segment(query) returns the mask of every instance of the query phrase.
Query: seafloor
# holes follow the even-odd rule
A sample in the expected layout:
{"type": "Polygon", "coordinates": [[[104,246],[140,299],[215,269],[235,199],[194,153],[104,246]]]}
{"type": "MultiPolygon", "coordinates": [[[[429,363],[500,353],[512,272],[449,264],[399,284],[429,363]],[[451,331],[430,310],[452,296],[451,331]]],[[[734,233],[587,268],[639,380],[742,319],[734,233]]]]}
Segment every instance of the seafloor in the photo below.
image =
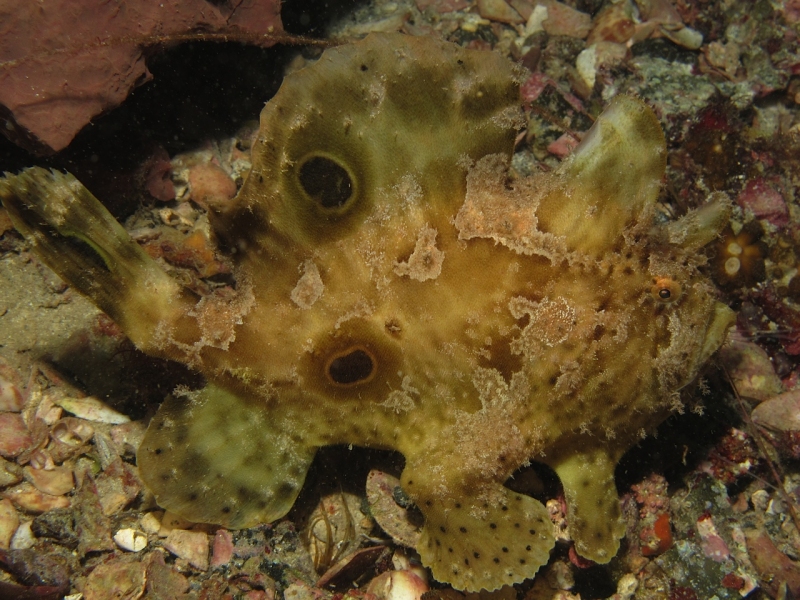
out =
{"type": "MultiPolygon", "coordinates": [[[[722,300],[738,312],[736,331],[690,392],[685,414],[674,415],[623,459],[616,474],[628,530],[618,556],[606,566],[582,560],[572,549],[558,480],[535,466],[516,475],[514,486],[547,502],[559,540],[549,564],[533,580],[483,597],[542,599],[685,600],[800,597],[800,204],[800,3],[796,0],[507,0],[377,0],[361,3],[285,3],[282,15],[288,32],[343,41],[377,30],[436,36],[473,48],[496,50],[532,71],[522,90],[527,124],[518,141],[513,167],[520,175],[555,168],[613,95],[632,92],[656,110],[667,136],[670,162],[660,202],[666,218],[683,215],[716,191],[726,192],[736,203],[730,225],[710,250],[706,268],[722,300]]],[[[405,544],[414,539],[414,513],[396,483],[402,456],[339,446],[320,451],[296,508],[278,522],[240,531],[191,524],[159,509],[137,476],[134,451],[158,403],[178,385],[199,386],[198,375],[139,353],[111,321],[40,263],[0,210],[0,532],[0,598],[149,599],[164,598],[331,599],[345,596],[397,600],[456,600],[465,595],[430,580],[405,544]]],[[[211,241],[204,206],[231,198],[249,170],[249,150],[261,106],[278,87],[282,74],[315,59],[321,50],[300,44],[261,49],[242,44],[195,41],[154,52],[149,64],[155,80],[136,91],[121,107],[92,122],[64,152],[45,158],[33,156],[3,140],[0,166],[9,171],[36,164],[70,169],[101,198],[137,240],[188,286],[202,292],[224,283],[231,267],[211,241]]]]}

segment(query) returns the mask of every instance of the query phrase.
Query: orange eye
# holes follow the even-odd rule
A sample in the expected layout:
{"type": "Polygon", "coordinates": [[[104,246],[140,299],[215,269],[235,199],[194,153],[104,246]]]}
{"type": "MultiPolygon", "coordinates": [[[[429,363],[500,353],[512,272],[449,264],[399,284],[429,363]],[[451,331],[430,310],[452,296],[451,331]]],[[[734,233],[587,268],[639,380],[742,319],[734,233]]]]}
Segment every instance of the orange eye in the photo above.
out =
{"type": "Polygon", "coordinates": [[[333,383],[345,386],[352,385],[370,380],[375,372],[376,361],[373,355],[363,347],[357,346],[333,356],[326,365],[326,372],[329,380],[333,383]]]}
{"type": "Polygon", "coordinates": [[[672,303],[679,299],[682,293],[682,286],[676,281],[667,277],[654,278],[654,283],[651,289],[651,293],[654,299],[658,302],[664,304],[672,303]]]}

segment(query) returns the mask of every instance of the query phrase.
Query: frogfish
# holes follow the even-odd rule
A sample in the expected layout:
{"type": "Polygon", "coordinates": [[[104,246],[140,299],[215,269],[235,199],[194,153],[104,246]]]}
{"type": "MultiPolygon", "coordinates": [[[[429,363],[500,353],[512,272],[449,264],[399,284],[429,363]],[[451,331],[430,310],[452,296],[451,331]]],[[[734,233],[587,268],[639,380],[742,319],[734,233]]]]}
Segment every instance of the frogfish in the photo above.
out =
{"type": "Polygon", "coordinates": [[[13,222],[41,260],[108,314],[142,352],[189,365],[208,381],[201,390],[180,390],[166,399],[152,419],[137,456],[140,475],[161,506],[191,520],[239,529],[282,518],[294,504],[318,448],[345,444],[398,451],[405,459],[400,485],[425,518],[417,552],[436,579],[463,591],[492,590],[533,577],[554,548],[553,526],[542,503],[503,485],[517,469],[534,461],[550,466],[562,483],[576,553],[600,564],[613,559],[625,530],[613,474],[620,457],[680,406],[680,393],[722,343],[734,317],[700,269],[705,261],[702,250],[729,221],[730,203],[721,193],[676,220],[658,215],[657,201],[667,159],[665,138],[655,113],[642,100],[622,94],[612,99],[570,157],[553,171],[513,177],[509,166],[522,119],[520,87],[525,71],[494,52],[470,50],[437,39],[374,33],[360,41],[326,50],[318,61],[289,75],[262,111],[249,174],[232,203],[209,210],[217,245],[235,261],[234,283],[203,295],[185,288],[137,245],[104,207],[72,174],[34,167],[0,180],[0,197],[13,222]]]}

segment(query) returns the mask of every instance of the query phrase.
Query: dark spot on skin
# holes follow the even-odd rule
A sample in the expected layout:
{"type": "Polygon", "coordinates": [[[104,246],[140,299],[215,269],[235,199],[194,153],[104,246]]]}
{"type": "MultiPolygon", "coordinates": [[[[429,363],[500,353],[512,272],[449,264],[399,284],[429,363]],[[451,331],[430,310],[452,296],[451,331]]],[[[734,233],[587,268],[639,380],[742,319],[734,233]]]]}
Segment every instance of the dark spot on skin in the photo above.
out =
{"type": "Polygon", "coordinates": [[[437,547],[440,547],[441,545],[440,540],[437,538],[435,541],[437,547]]]}
{"type": "Polygon", "coordinates": [[[465,527],[461,526],[460,528],[459,526],[459,531],[462,533],[467,533],[467,529],[465,527]]]}
{"type": "Polygon", "coordinates": [[[375,369],[375,364],[372,356],[362,349],[358,348],[351,351],[343,355],[335,356],[329,363],[327,367],[327,374],[331,381],[338,384],[348,385],[360,382],[370,378],[375,369]]]}
{"type": "Polygon", "coordinates": [[[549,378],[548,382],[551,387],[556,385],[555,384],[557,383],[558,379],[559,378],[555,375],[554,375],[549,378]]]}
{"type": "Polygon", "coordinates": [[[469,561],[466,557],[464,560],[464,564],[467,566],[469,566],[469,561]]]}
{"type": "Polygon", "coordinates": [[[276,491],[276,496],[284,498],[291,496],[295,492],[296,488],[293,484],[288,482],[284,482],[284,483],[280,485],[276,491]]]}
{"type": "Polygon", "coordinates": [[[581,483],[582,487],[584,488],[588,488],[590,484],[589,480],[583,480],[581,483]]]}
{"type": "Polygon", "coordinates": [[[156,448],[154,452],[156,455],[160,455],[163,451],[161,448],[156,448]]]}
{"type": "Polygon", "coordinates": [[[169,481],[171,477],[170,477],[169,473],[163,473],[160,475],[160,479],[163,481],[169,481]]]}
{"type": "Polygon", "coordinates": [[[479,559],[480,558],[480,554],[477,552],[473,552],[473,555],[475,559],[479,559]]]}
{"type": "Polygon", "coordinates": [[[498,526],[494,523],[490,523],[490,528],[492,529],[496,529],[497,527],[498,526]]]}
{"type": "Polygon", "coordinates": [[[518,523],[514,523],[514,527],[516,528],[520,528],[520,524],[518,523]]]}
{"type": "Polygon", "coordinates": [[[493,560],[495,564],[499,564],[500,563],[500,559],[496,557],[494,558],[493,559],[493,560]]]}
{"type": "Polygon", "coordinates": [[[231,512],[231,508],[229,506],[225,506],[221,509],[224,514],[228,514],[231,512]]]}
{"type": "Polygon", "coordinates": [[[501,548],[502,552],[507,553],[509,552],[507,551],[509,551],[507,547],[503,547],[501,548]]]}
{"type": "Polygon", "coordinates": [[[448,551],[449,553],[453,553],[453,549],[452,547],[448,547],[448,551]]]}
{"type": "Polygon", "coordinates": [[[531,551],[531,546],[529,545],[527,545],[526,548],[527,551],[531,551]]]}
{"type": "Polygon", "coordinates": [[[446,533],[446,528],[444,526],[440,526],[440,530],[442,533],[446,533]]]}
{"type": "Polygon", "coordinates": [[[432,506],[432,501],[428,500],[425,501],[426,506],[432,506]]]}
{"type": "Polygon", "coordinates": [[[301,186],[310,198],[326,209],[333,209],[341,207],[351,197],[353,190],[353,184],[349,174],[342,166],[330,158],[323,156],[313,156],[300,166],[298,177],[301,186]]]}
{"type": "Polygon", "coordinates": [[[360,70],[363,72],[366,72],[368,69],[367,65],[363,64],[360,66],[360,70]]]}
{"type": "Polygon", "coordinates": [[[519,559],[520,564],[522,565],[526,564],[526,563],[525,559],[519,559]]]}
{"type": "Polygon", "coordinates": [[[457,502],[455,504],[455,508],[458,509],[462,508],[461,507],[461,504],[457,502]]]}
{"type": "Polygon", "coordinates": [[[536,535],[536,531],[533,529],[529,529],[529,533],[532,535],[536,535]]]}
{"type": "Polygon", "coordinates": [[[193,502],[197,500],[198,496],[198,494],[194,492],[193,492],[188,495],[188,499],[193,502]]]}
{"type": "Polygon", "coordinates": [[[501,507],[502,512],[503,511],[507,511],[508,509],[508,507],[504,505],[504,506],[501,507]]]}

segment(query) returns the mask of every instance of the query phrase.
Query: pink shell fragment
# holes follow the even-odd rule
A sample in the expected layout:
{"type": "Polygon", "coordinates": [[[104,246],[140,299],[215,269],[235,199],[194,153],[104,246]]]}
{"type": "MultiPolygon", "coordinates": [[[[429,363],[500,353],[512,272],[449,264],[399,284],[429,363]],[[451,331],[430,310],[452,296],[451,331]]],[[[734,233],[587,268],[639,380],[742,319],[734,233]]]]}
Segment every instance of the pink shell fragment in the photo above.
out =
{"type": "Polygon", "coordinates": [[[787,206],[782,194],[761,178],[748,181],[744,189],[737,198],[737,204],[746,210],[750,210],[757,218],[766,220],[776,227],[783,227],[789,223],[789,214],[787,206]]]}
{"type": "Polygon", "coordinates": [[[21,415],[17,413],[8,412],[0,413],[0,455],[4,457],[16,457],[31,445],[33,441],[29,432],[21,415]]]}

